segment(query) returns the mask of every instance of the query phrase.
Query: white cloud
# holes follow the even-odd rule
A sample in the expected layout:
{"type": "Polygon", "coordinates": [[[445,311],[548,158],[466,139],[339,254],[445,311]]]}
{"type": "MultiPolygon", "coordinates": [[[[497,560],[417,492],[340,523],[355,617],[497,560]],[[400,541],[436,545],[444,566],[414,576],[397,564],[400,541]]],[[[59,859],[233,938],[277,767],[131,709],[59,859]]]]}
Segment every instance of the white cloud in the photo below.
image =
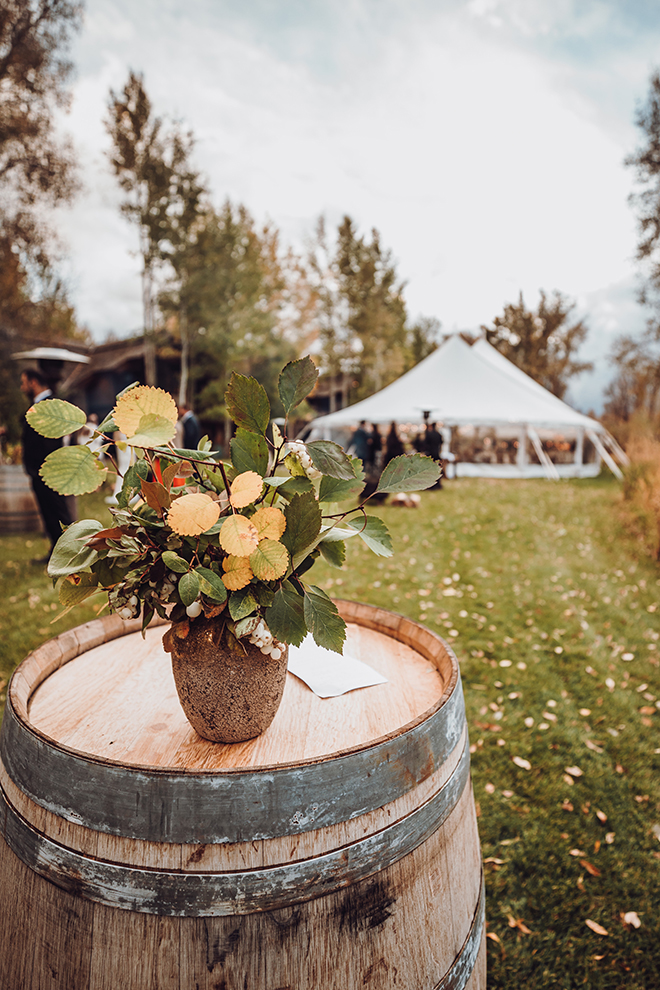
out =
{"type": "Polygon", "coordinates": [[[644,60],[652,57],[653,34],[632,33],[630,47],[616,46],[613,32],[623,17],[617,4],[508,0],[471,0],[469,4],[383,3],[377,9],[365,2],[295,5],[287,23],[269,4],[196,3],[114,0],[89,0],[86,26],[75,53],[80,70],[69,124],[84,160],[88,192],[61,224],[71,244],[74,295],[82,319],[100,334],[112,327],[123,333],[140,325],[139,264],[129,253],[136,236],[118,213],[119,195],[104,156],[107,140],[102,123],[109,87],[121,88],[130,68],[143,72],[156,112],[184,119],[198,137],[197,158],[219,202],[226,196],[244,202],[258,219],[272,218],[287,239],[299,243],[322,210],[332,222],[348,212],[365,232],[375,225],[397,259],[412,314],[436,315],[448,329],[488,322],[522,289],[531,303],[541,287],[585,299],[599,328],[607,325],[607,299],[617,323],[640,311],[614,287],[631,282],[635,238],[633,217],[626,202],[632,180],[621,163],[634,138],[632,101],[646,77],[644,60]],[[609,40],[611,58],[589,44],[593,37],[609,40]],[[569,49],[586,45],[584,62],[569,49]]]}

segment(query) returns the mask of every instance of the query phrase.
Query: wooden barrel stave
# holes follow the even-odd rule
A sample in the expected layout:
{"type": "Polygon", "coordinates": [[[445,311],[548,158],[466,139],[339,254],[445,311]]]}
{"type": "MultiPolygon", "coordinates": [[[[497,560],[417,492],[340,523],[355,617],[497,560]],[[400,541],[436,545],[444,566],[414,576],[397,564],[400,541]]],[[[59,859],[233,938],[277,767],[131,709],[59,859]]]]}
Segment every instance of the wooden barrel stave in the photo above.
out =
{"type": "MultiPolygon", "coordinates": [[[[2,846],[2,877],[9,857],[17,885],[15,897],[28,910],[25,891],[30,888],[31,910],[39,912],[42,898],[57,903],[45,924],[50,933],[37,954],[29,977],[27,960],[0,963],[14,968],[4,976],[8,986],[62,988],[124,988],[170,990],[186,987],[264,990],[323,987],[332,990],[362,986],[456,990],[461,959],[467,959],[466,940],[478,915],[481,881],[480,859],[473,800],[469,783],[443,824],[411,852],[377,872],[329,894],[276,909],[226,917],[164,917],[127,911],[82,899],[78,890],[70,894],[37,875],[2,846]],[[70,937],[76,929],[81,956],[78,962],[61,958],[66,939],[58,920],[67,917],[70,937]],[[54,977],[68,968],[76,976],[54,977]],[[411,936],[415,938],[415,952],[410,951],[411,936]]],[[[443,764],[395,800],[355,818],[297,834],[235,843],[163,843],[112,835],[68,821],[30,800],[3,772],[0,781],[11,804],[38,829],[72,849],[111,862],[155,869],[204,873],[255,869],[293,863],[354,841],[394,820],[402,820],[413,805],[420,806],[448,780],[458,761],[467,738],[465,730],[443,764]]],[[[39,657],[33,656],[11,699],[27,713],[37,680],[43,683],[54,671],[108,634],[93,623],[63,644],[48,644],[39,657]]],[[[485,956],[483,932],[478,926],[470,947],[480,951],[459,986],[474,990],[485,988],[485,956]]],[[[412,640],[415,624],[384,612],[390,628],[412,640]]],[[[429,633],[419,652],[441,666],[437,638],[429,633]]],[[[365,621],[364,606],[345,617],[365,621]]],[[[365,618],[375,621],[372,609],[365,618]]]]}

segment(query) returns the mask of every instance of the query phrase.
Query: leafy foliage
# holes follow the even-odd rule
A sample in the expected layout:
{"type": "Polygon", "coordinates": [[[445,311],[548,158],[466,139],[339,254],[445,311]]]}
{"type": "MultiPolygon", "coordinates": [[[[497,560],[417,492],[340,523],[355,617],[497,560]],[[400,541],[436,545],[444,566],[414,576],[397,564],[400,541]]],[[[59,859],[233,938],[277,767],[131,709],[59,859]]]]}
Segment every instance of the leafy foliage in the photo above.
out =
{"type": "Polygon", "coordinates": [[[558,397],[563,398],[571,378],[583,372],[594,369],[592,363],[577,361],[576,354],[587,335],[588,330],[582,319],[570,324],[569,319],[575,305],[556,290],[549,300],[545,292],[541,291],[541,298],[536,312],[527,309],[521,292],[517,304],[506,303],[502,316],[494,319],[492,328],[482,326],[488,341],[515,365],[558,397]]]}
{"type": "MultiPolygon", "coordinates": [[[[271,407],[266,392],[254,378],[233,373],[224,401],[239,425],[230,464],[218,460],[204,443],[198,451],[181,450],[162,440],[161,427],[172,428],[177,412],[171,397],[155,387],[139,386],[118,397],[110,421],[127,433],[127,445],[137,446],[136,436],[146,442],[136,462],[126,472],[116,508],[111,509],[114,525],[103,530],[94,520],[75,524],[62,535],[52,559],[51,575],[68,579],[62,593],[69,604],[87,597],[97,586],[107,591],[109,608],[128,620],[141,614],[143,630],[155,612],[178,623],[203,615],[218,620],[227,645],[237,649],[240,637],[263,637],[264,619],[270,626],[269,637],[279,637],[280,644],[300,642],[308,630],[319,645],[341,652],[345,626],[332,602],[319,587],[304,585],[301,579],[320,556],[340,568],[346,557],[344,541],[357,535],[378,557],[392,554],[391,537],[382,521],[364,513],[364,502],[336,513],[335,505],[357,496],[363,485],[362,463],[329,441],[289,441],[278,428],[267,438],[271,407]]],[[[44,463],[44,478],[61,491],[93,491],[107,470],[88,446],[56,450],[44,463]]],[[[434,484],[440,470],[432,460],[417,454],[392,461],[383,474],[383,491],[415,490],[434,484]]],[[[312,361],[304,359],[285,366],[279,390],[287,411],[294,409],[317,378],[312,361]]],[[[35,426],[44,432],[59,430],[82,414],[75,407],[51,401],[50,410],[33,417],[35,426]]]]}

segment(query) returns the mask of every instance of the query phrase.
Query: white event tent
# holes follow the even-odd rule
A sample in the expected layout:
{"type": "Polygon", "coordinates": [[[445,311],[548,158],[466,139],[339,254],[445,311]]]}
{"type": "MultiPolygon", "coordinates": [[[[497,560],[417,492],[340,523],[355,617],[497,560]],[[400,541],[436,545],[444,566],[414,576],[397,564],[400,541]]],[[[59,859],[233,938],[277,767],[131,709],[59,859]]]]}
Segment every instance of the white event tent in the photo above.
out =
{"type": "Polygon", "coordinates": [[[498,435],[518,439],[515,463],[478,463],[457,460],[453,472],[458,476],[521,477],[589,477],[599,474],[602,458],[618,477],[620,472],[612,453],[624,464],[627,457],[599,422],[574,410],[528,376],[504,357],[482,337],[472,347],[458,333],[448,338],[440,347],[403,376],[380,391],[357,403],[314,420],[307,439],[321,438],[332,439],[336,433],[356,426],[361,420],[375,424],[420,424],[427,420],[441,424],[444,456],[448,455],[452,427],[494,428],[498,435]],[[575,443],[574,461],[567,464],[554,464],[543,447],[542,440],[558,436],[575,443]],[[597,456],[595,463],[583,463],[585,436],[594,444],[597,456]],[[528,438],[540,463],[529,463],[528,438]]]}

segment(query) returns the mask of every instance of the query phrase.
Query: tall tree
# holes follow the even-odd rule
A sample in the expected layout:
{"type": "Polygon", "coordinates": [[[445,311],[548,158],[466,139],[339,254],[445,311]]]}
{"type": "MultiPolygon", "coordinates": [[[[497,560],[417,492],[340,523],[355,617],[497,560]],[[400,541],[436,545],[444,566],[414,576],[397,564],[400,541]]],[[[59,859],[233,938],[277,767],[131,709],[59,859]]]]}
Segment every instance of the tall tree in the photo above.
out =
{"type": "Polygon", "coordinates": [[[357,380],[356,398],[362,398],[379,390],[402,374],[405,368],[406,330],[406,309],[402,293],[404,284],[398,280],[391,252],[382,247],[379,232],[373,228],[370,242],[363,236],[358,236],[352,220],[346,215],[338,230],[337,261],[342,292],[348,305],[348,327],[352,331],[356,354],[354,374],[357,380]]]}
{"type": "Polygon", "coordinates": [[[521,292],[517,304],[506,303],[503,315],[495,318],[492,327],[481,326],[488,341],[523,371],[558,397],[563,399],[571,377],[594,368],[592,363],[576,360],[577,351],[587,335],[588,329],[582,320],[571,322],[569,317],[576,305],[556,290],[549,299],[542,289],[539,304],[535,312],[526,308],[521,292]]]}
{"type": "Polygon", "coordinates": [[[641,266],[643,281],[640,296],[642,303],[649,305],[652,311],[649,328],[656,336],[660,336],[660,73],[656,71],[651,75],[646,104],[638,106],[634,121],[642,133],[642,142],[635,152],[626,158],[625,164],[634,170],[638,188],[630,197],[630,201],[637,212],[638,229],[639,237],[636,256],[641,266]]]}
{"type": "Polygon", "coordinates": [[[141,75],[131,72],[122,93],[111,91],[106,126],[113,142],[110,154],[111,165],[125,194],[120,210],[138,229],[140,254],[142,262],[141,278],[145,343],[145,372],[148,384],[156,384],[156,367],[154,334],[156,323],[155,307],[157,294],[155,283],[158,268],[162,261],[162,244],[169,234],[167,214],[171,207],[171,162],[167,160],[167,141],[163,133],[162,119],[154,116],[141,75]]]}
{"type": "MultiPolygon", "coordinates": [[[[379,232],[373,228],[370,239],[359,235],[352,219],[346,215],[338,228],[335,242],[330,242],[323,218],[319,219],[313,240],[308,247],[307,264],[316,298],[316,313],[322,368],[331,378],[331,408],[340,382],[351,385],[355,398],[361,398],[381,389],[401,374],[410,365],[409,340],[402,283],[398,278],[391,252],[382,246],[379,232]]],[[[343,401],[349,401],[346,386],[343,401]]]]}
{"type": "Polygon", "coordinates": [[[33,244],[40,228],[20,218],[45,202],[54,205],[70,199],[75,187],[74,161],[70,144],[56,134],[55,117],[56,109],[68,106],[69,95],[66,85],[72,67],[66,55],[71,33],[79,27],[82,4],[65,0],[0,0],[0,209],[4,223],[20,223],[24,238],[29,232],[33,244]]]}
{"type": "Polygon", "coordinates": [[[615,342],[610,359],[617,369],[616,375],[605,390],[605,414],[609,417],[626,423],[639,414],[648,421],[657,425],[660,418],[660,356],[657,345],[647,338],[638,339],[627,336],[621,336],[615,342]]]}
{"type": "Polygon", "coordinates": [[[77,184],[72,144],[56,132],[56,113],[69,104],[67,84],[73,67],[66,56],[72,33],[79,27],[82,4],[68,0],[0,0],[0,419],[12,439],[18,439],[23,398],[17,388],[15,367],[10,354],[32,342],[57,341],[80,336],[66,291],[53,269],[54,239],[44,219],[45,208],[63,204],[71,199],[77,184]]]}
{"type": "Polygon", "coordinates": [[[336,246],[329,238],[324,217],[320,216],[317,221],[313,236],[308,243],[305,261],[309,280],[312,287],[312,301],[319,345],[322,370],[330,378],[330,411],[334,412],[336,408],[336,395],[339,390],[343,396],[342,406],[348,404],[348,386],[354,370],[355,356],[351,330],[349,326],[349,305],[344,293],[343,284],[339,270],[336,246]]]}
{"type": "Polygon", "coordinates": [[[274,411],[278,406],[276,382],[280,367],[296,354],[296,348],[287,331],[287,324],[281,326],[278,319],[283,299],[284,281],[279,259],[277,232],[269,225],[259,231],[246,208],[226,202],[218,212],[206,199],[186,250],[185,277],[176,284],[175,291],[166,293],[160,298],[164,311],[175,316],[185,310],[191,345],[191,374],[197,396],[197,408],[207,422],[221,426],[225,423],[224,393],[232,369],[257,376],[267,389],[274,411]]]}

